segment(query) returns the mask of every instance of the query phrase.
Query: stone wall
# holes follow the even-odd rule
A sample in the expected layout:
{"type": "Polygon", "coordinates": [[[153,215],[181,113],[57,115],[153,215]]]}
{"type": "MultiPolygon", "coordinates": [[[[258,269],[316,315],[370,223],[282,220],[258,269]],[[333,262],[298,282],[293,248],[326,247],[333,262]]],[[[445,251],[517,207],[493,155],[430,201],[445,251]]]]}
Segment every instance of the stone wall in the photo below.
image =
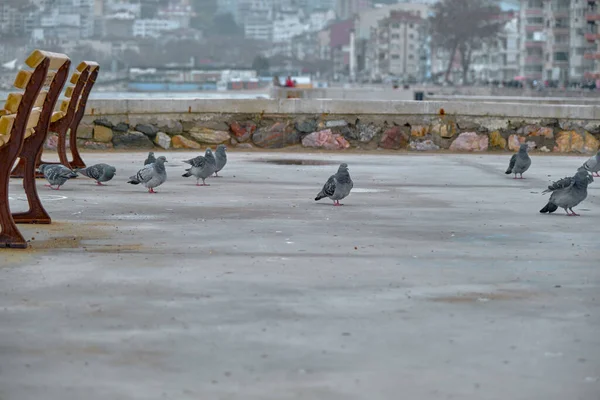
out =
{"type": "Polygon", "coordinates": [[[600,108],[593,106],[576,106],[521,104],[452,102],[414,102],[315,100],[241,100],[149,99],[145,100],[98,100],[89,102],[85,118],[77,133],[81,148],[100,149],[202,149],[222,143],[238,148],[263,148],[274,149],[292,146],[314,149],[341,150],[349,148],[371,150],[381,148],[390,150],[435,151],[446,149],[457,151],[479,152],[491,150],[516,150],[522,142],[539,151],[567,153],[591,153],[598,150],[600,142],[600,108]]]}

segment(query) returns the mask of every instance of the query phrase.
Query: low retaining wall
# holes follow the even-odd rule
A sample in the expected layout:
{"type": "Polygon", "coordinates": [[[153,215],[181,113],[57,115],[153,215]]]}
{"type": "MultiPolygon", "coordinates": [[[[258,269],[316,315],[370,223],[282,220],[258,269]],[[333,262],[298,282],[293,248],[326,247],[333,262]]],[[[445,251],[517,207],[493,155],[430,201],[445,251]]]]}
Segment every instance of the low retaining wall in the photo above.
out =
{"type": "MultiPolygon", "coordinates": [[[[538,151],[568,153],[592,153],[598,150],[600,143],[600,108],[595,106],[583,106],[465,102],[446,102],[310,100],[298,99],[288,100],[255,99],[251,100],[161,99],[135,100],[99,100],[89,101],[84,119],[77,133],[81,147],[93,149],[126,149],[179,148],[200,149],[222,143],[239,148],[281,148],[291,146],[332,150],[343,150],[348,148],[429,151],[444,149],[459,151],[516,150],[521,143],[527,143],[538,151]]],[[[53,137],[47,146],[53,147],[53,137]]]]}

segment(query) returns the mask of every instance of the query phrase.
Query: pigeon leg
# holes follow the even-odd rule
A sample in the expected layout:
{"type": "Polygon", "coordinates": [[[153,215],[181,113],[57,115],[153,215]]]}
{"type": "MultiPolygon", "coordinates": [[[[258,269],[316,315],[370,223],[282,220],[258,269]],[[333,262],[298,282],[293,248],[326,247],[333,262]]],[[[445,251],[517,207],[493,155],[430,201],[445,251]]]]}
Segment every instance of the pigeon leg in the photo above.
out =
{"type": "Polygon", "coordinates": [[[150,188],[148,191],[148,193],[156,193],[153,188],[150,188]]]}
{"type": "Polygon", "coordinates": [[[99,186],[105,186],[105,185],[98,181],[95,183],[99,186]]]}
{"type": "Polygon", "coordinates": [[[596,172],[592,174],[594,177],[600,177],[600,173],[596,172]]]}
{"type": "Polygon", "coordinates": [[[334,202],[334,206],[341,206],[341,203],[340,205],[339,200],[335,200],[334,202]]]}
{"type": "Polygon", "coordinates": [[[564,208],[565,212],[566,212],[567,216],[572,216],[572,215],[568,210],[567,208],[564,208]]]}
{"type": "Polygon", "coordinates": [[[49,187],[53,190],[60,190],[60,186],[62,185],[59,185],[55,188],[54,188],[51,186],[49,187]]]}
{"type": "Polygon", "coordinates": [[[575,213],[573,209],[571,208],[569,208],[572,213],[571,215],[574,216],[580,216],[580,214],[575,213]]]}
{"type": "Polygon", "coordinates": [[[215,175],[213,176],[218,177],[219,177],[218,174],[219,173],[215,171],[215,175]]]}
{"type": "Polygon", "coordinates": [[[43,185],[46,187],[52,188],[52,185],[48,184],[43,185]]]}
{"type": "Polygon", "coordinates": [[[524,179],[522,173],[520,173],[520,179],[524,179]]]}
{"type": "Polygon", "coordinates": [[[517,179],[517,173],[514,173],[514,178],[512,179],[517,179]]]}

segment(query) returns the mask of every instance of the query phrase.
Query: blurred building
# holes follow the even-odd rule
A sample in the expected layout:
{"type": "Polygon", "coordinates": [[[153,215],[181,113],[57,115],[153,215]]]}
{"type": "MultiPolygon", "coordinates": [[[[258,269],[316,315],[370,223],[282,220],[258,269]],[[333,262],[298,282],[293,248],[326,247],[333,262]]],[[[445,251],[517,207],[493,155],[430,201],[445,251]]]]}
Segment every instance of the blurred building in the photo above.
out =
{"type": "MultiPolygon", "coordinates": [[[[584,54],[583,61],[584,65],[583,72],[584,78],[597,80],[600,79],[600,31],[599,27],[600,23],[600,2],[596,0],[588,0],[578,7],[572,6],[572,10],[577,16],[585,21],[586,27],[584,30],[584,37],[588,45],[584,47],[584,54]],[[583,17],[580,16],[583,11],[583,17]]],[[[580,51],[577,51],[577,55],[579,56],[580,51]]]]}
{"type": "Polygon", "coordinates": [[[338,18],[342,20],[353,18],[355,14],[356,14],[364,10],[369,9],[373,7],[373,0],[335,0],[335,11],[338,18]]]}
{"type": "Polygon", "coordinates": [[[392,76],[404,81],[417,81],[420,76],[420,53],[424,19],[413,12],[392,10],[389,16],[380,20],[372,30],[367,51],[371,53],[368,58],[373,61],[370,66],[371,79],[379,79],[392,76]]]}

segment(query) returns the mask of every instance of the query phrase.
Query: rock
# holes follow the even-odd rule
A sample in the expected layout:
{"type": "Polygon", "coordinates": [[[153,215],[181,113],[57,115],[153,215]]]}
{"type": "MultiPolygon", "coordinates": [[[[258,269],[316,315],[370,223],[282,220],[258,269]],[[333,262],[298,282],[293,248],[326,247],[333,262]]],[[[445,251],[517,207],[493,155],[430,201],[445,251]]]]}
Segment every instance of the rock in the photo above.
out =
{"type": "Polygon", "coordinates": [[[550,152],[550,148],[549,150],[546,146],[544,146],[540,148],[540,151],[543,152],[550,152]]]}
{"type": "Polygon", "coordinates": [[[165,133],[163,132],[157,132],[154,137],[154,143],[158,146],[166,150],[170,148],[171,146],[171,137],[165,133]]]}
{"type": "Polygon", "coordinates": [[[224,143],[230,139],[229,133],[224,131],[213,130],[209,128],[196,127],[192,129],[189,133],[192,138],[196,141],[200,143],[209,144],[220,144],[224,143]]]}
{"type": "Polygon", "coordinates": [[[302,140],[302,145],[306,147],[321,148],[332,150],[342,150],[350,147],[349,143],[342,135],[333,133],[330,129],[326,129],[318,132],[314,132],[306,136],[302,140]]]}
{"type": "Polygon", "coordinates": [[[428,139],[420,142],[416,141],[411,141],[409,145],[410,150],[421,151],[435,151],[440,149],[440,147],[433,142],[434,141],[428,139]]]}
{"type": "Polygon", "coordinates": [[[452,122],[450,122],[445,124],[441,123],[439,124],[433,125],[431,129],[431,133],[434,134],[441,136],[443,138],[449,138],[453,137],[456,133],[457,132],[457,128],[456,123],[452,122]]]}
{"type": "Polygon", "coordinates": [[[138,124],[135,126],[135,130],[144,134],[150,138],[150,139],[154,139],[159,131],[158,130],[154,125],[148,124],[138,124]]]}
{"type": "Polygon", "coordinates": [[[238,142],[235,138],[231,138],[230,140],[230,144],[233,146],[235,146],[239,143],[238,142]]]}
{"type": "Polygon", "coordinates": [[[528,136],[538,137],[544,137],[550,139],[554,137],[553,129],[549,127],[542,127],[534,125],[527,125],[520,128],[516,133],[521,134],[528,136]]]}
{"type": "Polygon", "coordinates": [[[94,140],[98,142],[109,143],[113,138],[113,133],[112,129],[107,127],[103,125],[96,125],[93,130],[93,134],[94,140]]]}
{"type": "Polygon", "coordinates": [[[172,119],[165,119],[167,120],[162,120],[156,123],[155,124],[158,131],[164,132],[168,134],[173,135],[179,134],[183,132],[183,127],[180,121],[172,119]]]}
{"type": "Polygon", "coordinates": [[[259,128],[252,136],[252,140],[256,146],[263,148],[282,148],[289,145],[300,144],[300,138],[298,132],[295,131],[294,127],[291,123],[277,122],[269,128],[259,128]]]}
{"type": "Polygon", "coordinates": [[[584,127],[585,130],[594,135],[596,135],[600,134],[600,125],[596,123],[588,122],[584,127]]]}
{"type": "MultiPolygon", "coordinates": [[[[555,146],[553,150],[555,152],[565,153],[572,152],[584,153],[591,152],[590,148],[587,148],[586,143],[587,142],[594,148],[594,140],[597,148],[597,140],[594,138],[590,139],[579,134],[575,131],[561,131],[556,134],[555,141],[555,146]]],[[[587,135],[592,136],[586,132],[587,135]]]]}
{"type": "Polygon", "coordinates": [[[381,128],[376,125],[372,123],[363,123],[359,122],[356,126],[355,135],[359,142],[364,143],[368,143],[376,136],[381,132],[381,128]]]}
{"type": "Polygon", "coordinates": [[[248,141],[256,130],[257,126],[252,122],[246,122],[242,123],[235,121],[229,126],[232,132],[238,142],[244,142],[248,141]]]}
{"type": "Polygon", "coordinates": [[[111,143],[103,143],[91,141],[83,140],[85,139],[78,139],[77,142],[79,148],[82,148],[92,150],[110,150],[114,148],[113,144],[111,143]]]}
{"type": "Polygon", "coordinates": [[[172,147],[176,149],[201,149],[202,147],[201,145],[195,142],[180,135],[177,135],[172,138],[172,147]]]}
{"type": "Polygon", "coordinates": [[[407,131],[409,127],[392,126],[384,131],[383,135],[379,144],[380,147],[384,149],[396,149],[405,148],[408,146],[408,142],[409,136],[407,131]]]}
{"type": "Polygon", "coordinates": [[[112,129],[114,125],[114,124],[107,119],[105,118],[99,118],[93,121],[94,125],[107,127],[112,129]]]}
{"type": "Polygon", "coordinates": [[[501,149],[505,149],[507,144],[507,140],[503,137],[499,131],[494,131],[489,134],[489,146],[493,148],[501,149]]]}
{"type": "Polygon", "coordinates": [[[462,121],[459,121],[457,125],[458,129],[462,130],[473,131],[479,130],[481,127],[479,124],[470,120],[466,120],[462,121]]]}
{"type": "Polygon", "coordinates": [[[251,149],[255,147],[252,144],[248,143],[241,143],[237,145],[236,148],[241,149],[251,149]]]}
{"type": "Polygon", "coordinates": [[[113,127],[113,131],[116,132],[123,133],[128,132],[129,128],[129,124],[121,122],[120,122],[113,127]]]}
{"type": "Polygon", "coordinates": [[[140,132],[135,131],[131,131],[121,135],[115,135],[112,140],[113,145],[117,149],[151,149],[155,147],[152,142],[147,136],[140,132]]]}
{"type": "Polygon", "coordinates": [[[311,119],[306,119],[296,122],[295,127],[298,131],[305,134],[315,132],[317,129],[317,123],[315,120],[311,119]]]}
{"type": "MultiPolygon", "coordinates": [[[[58,136],[55,134],[49,134],[44,145],[44,148],[50,150],[55,150],[57,149],[58,141],[58,136]]],[[[66,144],[66,148],[69,149],[70,148],[70,144],[68,138],[67,139],[66,144]]]]}
{"type": "Polygon", "coordinates": [[[591,134],[585,131],[584,136],[585,136],[584,147],[583,149],[585,153],[596,153],[600,147],[600,141],[591,134]]]}
{"type": "Polygon", "coordinates": [[[430,128],[428,125],[415,125],[411,126],[411,136],[412,138],[423,137],[429,134],[430,128]]]}
{"type": "Polygon", "coordinates": [[[487,135],[479,135],[475,132],[464,132],[459,135],[452,143],[450,146],[450,150],[455,151],[484,151],[488,149],[489,139],[487,135]]]}
{"type": "Polygon", "coordinates": [[[94,126],[89,124],[83,123],[82,123],[78,126],[77,130],[76,135],[77,133],[77,138],[86,139],[91,139],[93,136],[93,132],[94,126]]]}
{"type": "Polygon", "coordinates": [[[508,146],[509,150],[514,151],[518,151],[520,147],[520,146],[523,142],[524,144],[525,138],[518,136],[520,135],[513,134],[509,136],[508,141],[508,146]]]}
{"type": "Polygon", "coordinates": [[[329,121],[326,121],[325,123],[325,127],[328,128],[340,127],[344,127],[348,125],[347,121],[343,120],[333,120],[329,121]]]}

